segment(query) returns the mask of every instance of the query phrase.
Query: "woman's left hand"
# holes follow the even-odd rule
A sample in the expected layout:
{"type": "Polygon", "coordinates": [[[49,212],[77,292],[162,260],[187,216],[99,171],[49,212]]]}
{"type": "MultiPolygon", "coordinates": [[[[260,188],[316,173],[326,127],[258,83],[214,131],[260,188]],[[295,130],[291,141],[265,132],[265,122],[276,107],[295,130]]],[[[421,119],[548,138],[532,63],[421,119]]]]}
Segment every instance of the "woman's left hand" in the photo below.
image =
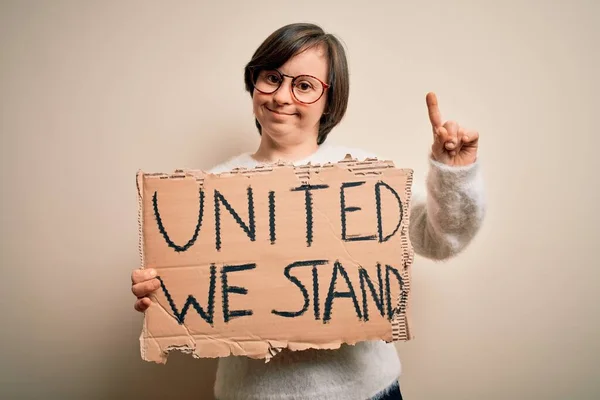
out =
{"type": "Polygon", "coordinates": [[[468,130],[461,126],[455,121],[448,121],[443,124],[435,93],[428,93],[426,97],[430,121],[432,125],[434,140],[432,147],[432,158],[437,161],[450,166],[466,166],[475,162],[477,158],[479,135],[478,131],[468,130]]]}

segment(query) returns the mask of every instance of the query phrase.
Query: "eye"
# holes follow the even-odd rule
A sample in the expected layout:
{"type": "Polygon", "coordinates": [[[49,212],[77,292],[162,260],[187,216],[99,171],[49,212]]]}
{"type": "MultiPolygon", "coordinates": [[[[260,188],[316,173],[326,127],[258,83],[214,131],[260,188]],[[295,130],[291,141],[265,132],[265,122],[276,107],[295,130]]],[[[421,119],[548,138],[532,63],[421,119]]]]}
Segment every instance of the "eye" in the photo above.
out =
{"type": "Polygon", "coordinates": [[[301,81],[296,84],[296,86],[299,90],[304,92],[307,91],[314,90],[314,85],[307,81],[301,81]]]}
{"type": "Polygon", "coordinates": [[[280,82],[280,78],[279,75],[273,72],[267,72],[265,77],[266,81],[273,84],[277,84],[280,82]]]}

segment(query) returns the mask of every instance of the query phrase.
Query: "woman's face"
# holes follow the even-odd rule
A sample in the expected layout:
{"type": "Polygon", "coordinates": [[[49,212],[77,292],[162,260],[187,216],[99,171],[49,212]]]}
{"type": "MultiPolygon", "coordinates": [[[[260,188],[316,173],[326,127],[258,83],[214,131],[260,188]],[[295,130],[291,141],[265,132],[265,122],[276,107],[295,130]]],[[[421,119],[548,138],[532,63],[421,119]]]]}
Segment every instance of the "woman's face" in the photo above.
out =
{"type": "MultiPolygon", "coordinates": [[[[253,107],[254,113],[262,128],[262,135],[275,142],[283,141],[297,143],[303,142],[307,140],[316,140],[318,133],[320,119],[324,111],[327,99],[327,91],[317,102],[310,104],[304,104],[297,101],[294,97],[291,90],[291,78],[285,77],[281,85],[277,91],[271,94],[263,94],[255,89],[253,95],[253,107]]],[[[326,51],[323,47],[319,46],[308,49],[291,58],[277,70],[281,73],[290,76],[311,75],[327,83],[328,63],[326,51]]]]}

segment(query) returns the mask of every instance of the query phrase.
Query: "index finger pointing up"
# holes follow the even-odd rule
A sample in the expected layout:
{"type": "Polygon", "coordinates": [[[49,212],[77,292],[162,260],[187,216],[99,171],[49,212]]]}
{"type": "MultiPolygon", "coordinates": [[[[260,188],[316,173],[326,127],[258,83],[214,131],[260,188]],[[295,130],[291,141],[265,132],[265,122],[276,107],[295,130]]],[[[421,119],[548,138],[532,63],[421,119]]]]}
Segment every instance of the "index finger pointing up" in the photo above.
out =
{"type": "Polygon", "coordinates": [[[442,126],[442,121],[441,114],[438,107],[438,102],[435,93],[431,92],[427,94],[426,99],[429,114],[429,118],[433,128],[436,128],[442,126]]]}

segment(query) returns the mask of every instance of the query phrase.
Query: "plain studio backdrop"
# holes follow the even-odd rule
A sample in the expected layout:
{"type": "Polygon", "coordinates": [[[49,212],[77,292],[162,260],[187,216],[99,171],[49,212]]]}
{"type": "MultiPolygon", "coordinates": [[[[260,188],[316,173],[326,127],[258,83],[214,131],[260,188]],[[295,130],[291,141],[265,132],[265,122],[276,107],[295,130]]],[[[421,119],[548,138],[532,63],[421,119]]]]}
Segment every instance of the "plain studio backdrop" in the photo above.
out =
{"type": "Polygon", "coordinates": [[[134,311],[129,274],[139,265],[135,171],[170,171],[177,168],[208,168],[239,152],[255,150],[259,137],[254,127],[250,97],[243,89],[243,67],[262,40],[276,28],[291,22],[315,22],[344,40],[351,70],[351,95],[347,116],[330,137],[330,141],[372,150],[404,167],[414,168],[418,181],[424,179],[432,137],[425,100],[427,91],[436,91],[444,119],[452,119],[481,133],[480,159],[484,169],[489,209],[483,230],[464,254],[444,264],[417,258],[413,266],[412,321],[416,339],[396,345],[403,364],[402,386],[406,399],[594,399],[600,396],[599,242],[598,134],[599,6],[596,1],[526,2],[517,1],[337,2],[259,2],[41,1],[2,1],[0,8],[0,113],[2,175],[0,397],[6,399],[211,399],[216,361],[172,353],[166,366],[141,361],[138,342],[143,316],[134,311]]]}

